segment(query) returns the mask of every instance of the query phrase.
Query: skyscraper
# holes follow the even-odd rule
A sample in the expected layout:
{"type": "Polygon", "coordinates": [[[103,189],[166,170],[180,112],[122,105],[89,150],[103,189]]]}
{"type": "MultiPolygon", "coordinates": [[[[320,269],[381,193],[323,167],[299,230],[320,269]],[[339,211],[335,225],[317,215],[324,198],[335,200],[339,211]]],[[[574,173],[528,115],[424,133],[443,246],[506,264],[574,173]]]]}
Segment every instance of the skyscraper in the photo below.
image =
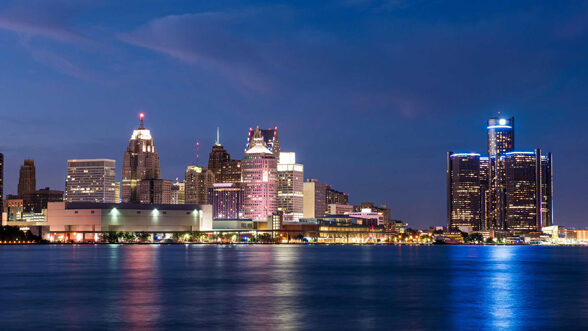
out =
{"type": "Polygon", "coordinates": [[[242,209],[243,207],[243,192],[239,185],[234,183],[215,183],[212,188],[209,188],[209,193],[208,202],[212,205],[213,219],[239,219],[243,217],[242,209]]]}
{"type": "MultiPolygon", "coordinates": [[[[154,145],[150,130],[144,128],[143,122],[144,114],[140,113],[140,123],[139,128],[133,131],[127,150],[124,155],[122,175],[122,202],[129,203],[139,203],[138,189],[141,181],[146,180],[153,180],[160,179],[161,174],[159,156],[154,145]]],[[[150,188],[161,187],[161,185],[144,184],[150,188]]]]}
{"type": "Polygon", "coordinates": [[[19,176],[18,189],[18,195],[21,196],[26,193],[28,193],[36,191],[36,172],[35,167],[34,160],[28,159],[24,161],[24,164],[20,168],[19,176]]]}
{"type": "Polygon", "coordinates": [[[239,183],[241,179],[241,160],[232,160],[229,154],[220,143],[220,138],[218,128],[217,129],[217,138],[215,144],[212,148],[212,150],[209,155],[208,169],[214,174],[216,184],[217,183],[239,183]]]}
{"type": "Polygon", "coordinates": [[[215,180],[214,174],[206,168],[193,165],[189,165],[186,170],[184,183],[185,187],[185,204],[208,204],[208,190],[213,187],[215,180]]]}
{"type": "Polygon", "coordinates": [[[303,183],[303,218],[309,218],[324,217],[327,211],[326,196],[327,185],[319,182],[315,179],[309,179],[303,183]]]}
{"type": "Polygon", "coordinates": [[[542,227],[551,225],[551,213],[552,207],[551,203],[552,195],[551,170],[551,155],[541,155],[541,150],[537,149],[532,152],[509,152],[504,156],[505,168],[505,224],[507,229],[516,232],[540,231],[542,227]]]}
{"type": "Polygon", "coordinates": [[[258,127],[251,136],[249,144],[242,161],[242,184],[244,192],[244,217],[259,221],[267,221],[267,217],[277,211],[277,161],[275,156],[267,147],[262,136],[261,132],[258,127]]]}
{"type": "MultiPolygon", "coordinates": [[[[278,160],[281,149],[277,128],[277,126],[273,129],[269,128],[266,130],[257,128],[260,132],[262,138],[265,144],[267,149],[271,151],[277,161],[278,160]]],[[[252,142],[252,137],[254,130],[250,127],[247,143],[246,149],[248,149],[252,142]]]]}
{"type": "Polygon", "coordinates": [[[116,199],[116,184],[115,179],[116,161],[108,159],[75,159],[67,161],[67,172],[65,198],[67,202],[87,202],[110,203],[118,202],[116,199]]]}
{"type": "Polygon", "coordinates": [[[185,204],[185,183],[183,182],[179,182],[176,178],[176,182],[172,184],[171,191],[172,195],[171,202],[173,204],[185,204]]]}
{"type": "Polygon", "coordinates": [[[327,185],[326,194],[326,203],[327,205],[332,204],[340,204],[344,205],[348,204],[349,200],[349,198],[348,194],[340,191],[338,191],[332,188],[331,185],[327,185]]]}
{"type": "Polygon", "coordinates": [[[163,179],[144,179],[139,182],[139,186],[137,191],[138,197],[138,203],[145,204],[171,204],[171,181],[163,179]]]}
{"type": "Polygon", "coordinates": [[[277,168],[278,180],[277,207],[278,211],[283,213],[283,219],[287,221],[297,221],[303,217],[303,165],[296,163],[295,153],[287,153],[281,152],[277,168]]]}
{"type": "Polygon", "coordinates": [[[472,153],[453,153],[449,152],[447,155],[447,185],[449,230],[461,230],[467,232],[483,230],[482,221],[482,191],[480,181],[480,154],[472,153]]]}
{"type": "Polygon", "coordinates": [[[544,226],[553,225],[553,175],[551,154],[542,155],[540,149],[530,152],[515,152],[514,118],[493,117],[488,120],[488,158],[475,153],[448,153],[447,163],[448,228],[453,229],[481,229],[508,230],[515,233],[538,231],[544,226]]]}

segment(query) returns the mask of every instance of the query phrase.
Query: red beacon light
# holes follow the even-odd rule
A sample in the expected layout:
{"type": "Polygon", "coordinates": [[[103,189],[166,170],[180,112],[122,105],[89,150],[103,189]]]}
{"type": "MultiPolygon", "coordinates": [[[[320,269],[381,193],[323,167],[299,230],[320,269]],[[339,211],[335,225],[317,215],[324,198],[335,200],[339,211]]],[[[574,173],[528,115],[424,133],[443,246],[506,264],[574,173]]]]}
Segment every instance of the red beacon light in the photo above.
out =
{"type": "Polygon", "coordinates": [[[145,115],[143,114],[145,113],[140,113],[139,115],[140,119],[143,119],[145,115]]]}

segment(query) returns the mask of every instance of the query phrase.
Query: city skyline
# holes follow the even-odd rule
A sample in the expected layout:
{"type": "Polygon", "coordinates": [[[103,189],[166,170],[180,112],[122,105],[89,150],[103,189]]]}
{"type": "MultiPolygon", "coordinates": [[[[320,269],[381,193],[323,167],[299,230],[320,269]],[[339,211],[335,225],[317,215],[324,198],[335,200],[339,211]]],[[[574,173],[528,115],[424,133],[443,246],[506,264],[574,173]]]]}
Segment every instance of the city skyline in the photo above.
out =
{"type": "Polygon", "coordinates": [[[450,5],[444,11],[434,2],[381,7],[367,1],[271,6],[263,3],[193,4],[160,8],[138,6],[139,2],[109,3],[99,6],[63,1],[47,9],[42,2],[8,2],[0,4],[0,37],[6,69],[0,80],[1,92],[0,150],[4,155],[5,194],[15,194],[18,170],[24,159],[35,159],[38,186],[64,190],[66,160],[74,158],[110,158],[120,166],[129,131],[136,128],[135,115],[144,110],[161,152],[162,179],[182,178],[186,165],[193,162],[194,141],[201,141],[201,161],[214,143],[217,126],[221,128],[221,143],[234,158],[241,159],[244,130],[258,123],[262,129],[278,125],[283,144],[305,167],[305,178],[315,178],[350,194],[351,202],[372,201],[389,205],[393,215],[418,228],[445,223],[445,151],[484,151],[485,139],[479,135],[488,118],[500,112],[517,117],[517,145],[541,148],[554,153],[555,222],[569,226],[586,227],[581,202],[587,199],[587,179],[578,172],[588,157],[584,151],[588,140],[583,129],[587,74],[577,68],[585,68],[587,31],[582,15],[588,12],[584,4],[539,4],[530,2],[450,5]],[[168,48],[162,47],[161,31],[175,35],[168,48]],[[342,22],[341,17],[356,21],[352,30],[342,22]],[[205,32],[193,38],[188,32],[197,28],[205,32]],[[220,42],[202,42],[208,34],[220,42]],[[316,12],[315,16],[305,17],[301,12],[316,12]]]}

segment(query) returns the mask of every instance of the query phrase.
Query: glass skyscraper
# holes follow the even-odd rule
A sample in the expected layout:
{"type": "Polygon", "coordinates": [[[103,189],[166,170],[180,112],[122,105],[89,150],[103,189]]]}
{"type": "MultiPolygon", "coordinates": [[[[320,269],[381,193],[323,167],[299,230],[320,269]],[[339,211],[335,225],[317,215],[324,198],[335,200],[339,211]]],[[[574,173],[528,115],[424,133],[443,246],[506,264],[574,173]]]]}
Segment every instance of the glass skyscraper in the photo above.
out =
{"type": "Polygon", "coordinates": [[[67,161],[67,172],[65,198],[67,202],[84,202],[113,203],[117,202],[115,195],[116,187],[115,176],[116,166],[115,160],[105,159],[75,159],[67,161]]]}
{"type": "Polygon", "coordinates": [[[493,117],[488,120],[488,156],[481,156],[475,153],[447,153],[447,179],[448,225],[449,229],[507,230],[516,233],[538,231],[544,226],[553,225],[553,175],[551,154],[542,155],[540,149],[530,152],[515,151],[514,118],[493,117]]]}

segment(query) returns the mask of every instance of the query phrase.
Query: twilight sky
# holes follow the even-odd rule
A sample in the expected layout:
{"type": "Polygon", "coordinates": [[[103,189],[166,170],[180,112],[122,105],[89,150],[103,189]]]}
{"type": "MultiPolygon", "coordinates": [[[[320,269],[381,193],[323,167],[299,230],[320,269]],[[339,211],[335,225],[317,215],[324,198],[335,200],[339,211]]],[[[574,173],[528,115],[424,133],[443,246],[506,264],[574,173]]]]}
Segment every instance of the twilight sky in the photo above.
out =
{"type": "Polygon", "coordinates": [[[105,1],[25,1],[0,2],[0,152],[5,153],[5,193],[15,193],[19,167],[26,157],[36,160],[38,187],[64,188],[67,158],[116,158],[120,178],[122,158],[139,112],[146,112],[145,125],[151,130],[160,153],[163,178],[183,177],[185,166],[193,161],[195,140],[201,142],[201,164],[205,164],[219,125],[221,129],[221,142],[234,158],[242,158],[249,126],[278,127],[283,150],[296,152],[298,161],[305,166],[305,178],[316,178],[350,194],[352,202],[372,201],[389,205],[393,217],[407,221],[414,228],[446,223],[445,158],[446,151],[487,151],[485,120],[499,112],[515,116],[517,151],[539,147],[554,153],[555,191],[555,224],[588,227],[584,204],[588,199],[588,180],[584,166],[588,163],[588,14],[588,5],[581,1],[419,1],[390,0],[294,1],[153,1],[145,0],[105,1]]]}

